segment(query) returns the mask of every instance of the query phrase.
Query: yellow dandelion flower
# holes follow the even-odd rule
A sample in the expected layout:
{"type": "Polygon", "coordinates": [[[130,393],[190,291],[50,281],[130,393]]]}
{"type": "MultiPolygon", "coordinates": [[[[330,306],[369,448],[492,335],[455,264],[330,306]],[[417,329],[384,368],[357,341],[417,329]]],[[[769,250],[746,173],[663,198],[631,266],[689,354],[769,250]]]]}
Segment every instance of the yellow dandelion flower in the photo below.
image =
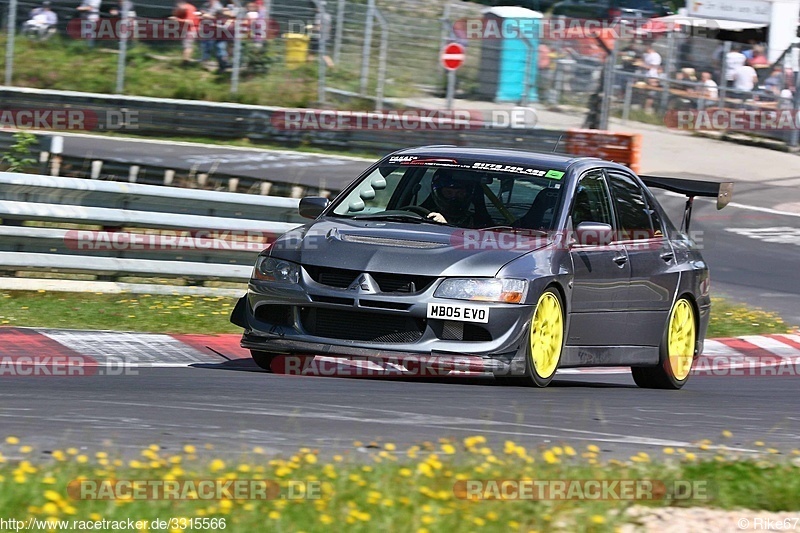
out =
{"type": "Polygon", "coordinates": [[[412,475],[412,471],[410,469],[406,468],[401,468],[399,471],[399,475],[403,477],[409,477],[412,475]]]}
{"type": "Polygon", "coordinates": [[[664,448],[663,453],[670,455],[674,454],[675,452],[674,448],[670,447],[666,447],[668,448],[664,448]]]}
{"type": "Polygon", "coordinates": [[[602,524],[606,522],[605,517],[601,515],[593,515],[591,518],[591,522],[595,524],[602,524]]]}
{"type": "Polygon", "coordinates": [[[733,435],[731,431],[727,430],[723,430],[721,434],[723,438],[724,437],[727,438],[731,438],[733,435]]]}
{"type": "Polygon", "coordinates": [[[549,464],[555,464],[560,462],[560,461],[556,455],[552,450],[547,450],[543,453],[543,457],[545,461],[549,464]]]}
{"type": "Polygon", "coordinates": [[[447,455],[450,455],[455,454],[456,450],[454,446],[450,444],[443,444],[441,447],[443,453],[447,455]]]}
{"type": "Polygon", "coordinates": [[[44,496],[47,500],[55,502],[62,500],[62,498],[61,494],[55,491],[51,490],[48,490],[44,492],[44,496]]]}
{"type": "Polygon", "coordinates": [[[57,505],[52,502],[48,502],[43,505],[41,509],[44,514],[51,515],[56,515],[59,513],[59,509],[57,505]]]}
{"type": "Polygon", "coordinates": [[[280,513],[276,511],[272,511],[268,513],[268,518],[272,520],[276,520],[280,519],[280,513]]]}
{"type": "Polygon", "coordinates": [[[10,436],[5,439],[5,442],[10,445],[16,445],[20,442],[18,438],[14,436],[10,436]]]}
{"type": "Polygon", "coordinates": [[[24,454],[28,454],[29,453],[33,450],[32,446],[26,445],[24,445],[19,448],[20,453],[24,454]]]}

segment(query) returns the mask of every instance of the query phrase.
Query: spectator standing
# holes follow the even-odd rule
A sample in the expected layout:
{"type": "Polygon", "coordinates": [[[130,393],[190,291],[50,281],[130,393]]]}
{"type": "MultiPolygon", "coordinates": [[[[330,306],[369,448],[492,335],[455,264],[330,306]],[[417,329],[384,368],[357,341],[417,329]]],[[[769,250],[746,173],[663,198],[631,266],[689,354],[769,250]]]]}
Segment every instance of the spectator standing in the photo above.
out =
{"type": "Polygon", "coordinates": [[[757,74],[754,68],[748,65],[741,65],[736,70],[734,74],[733,88],[738,92],[742,93],[741,98],[744,100],[748,99],[753,90],[758,82],[757,74]]]}
{"type": "Polygon", "coordinates": [[[746,62],[751,66],[757,68],[761,67],[765,67],[769,65],[769,61],[765,53],[764,47],[760,45],[756,45],[753,49],[751,58],[746,62]]]}
{"type": "Polygon", "coordinates": [[[741,53],[741,46],[738,44],[734,44],[730,52],[727,53],[725,57],[725,81],[728,86],[734,86],[734,79],[737,71],[740,67],[745,65],[747,61],[745,55],[741,53]]]}
{"type": "Polygon", "coordinates": [[[195,41],[197,36],[197,28],[199,21],[198,11],[195,6],[185,0],[177,0],[173,14],[169,19],[181,21],[180,33],[182,41],[182,55],[183,65],[186,66],[192,63],[192,59],[195,41]]]}
{"type": "Polygon", "coordinates": [[[201,63],[210,59],[212,54],[216,56],[219,72],[222,72],[229,67],[228,60],[227,42],[224,38],[223,34],[226,30],[226,24],[231,15],[219,0],[209,0],[204,6],[202,10],[202,31],[200,36],[201,48],[201,63]]]}
{"type": "Polygon", "coordinates": [[[660,54],[654,50],[654,46],[648,46],[644,55],[643,56],[643,63],[648,77],[659,77],[659,70],[662,63],[662,58],[660,54]]]}
{"type": "Polygon", "coordinates": [[[82,20],[91,22],[84,27],[91,30],[87,39],[87,43],[89,47],[94,47],[95,36],[97,29],[97,25],[100,18],[100,14],[101,0],[83,0],[81,4],[76,9],[79,13],[82,20]]]}

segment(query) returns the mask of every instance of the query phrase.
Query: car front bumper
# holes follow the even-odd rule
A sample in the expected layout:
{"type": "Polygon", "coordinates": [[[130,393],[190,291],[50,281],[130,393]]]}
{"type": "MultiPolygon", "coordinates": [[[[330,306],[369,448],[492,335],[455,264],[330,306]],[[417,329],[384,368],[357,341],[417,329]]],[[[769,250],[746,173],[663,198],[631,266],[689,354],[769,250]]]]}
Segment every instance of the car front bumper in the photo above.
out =
{"type": "Polygon", "coordinates": [[[463,302],[432,297],[438,282],[415,294],[402,295],[385,293],[367,294],[321,285],[304,276],[300,283],[283,285],[252,280],[247,294],[238,302],[230,320],[245,329],[241,346],[251,350],[278,354],[314,355],[356,359],[365,358],[391,360],[402,358],[436,358],[441,361],[454,360],[463,365],[465,358],[472,359],[485,372],[516,375],[524,373],[524,348],[533,307],[528,305],[481,302],[463,302]],[[428,303],[475,304],[488,309],[488,323],[479,323],[427,318],[428,303]]]}

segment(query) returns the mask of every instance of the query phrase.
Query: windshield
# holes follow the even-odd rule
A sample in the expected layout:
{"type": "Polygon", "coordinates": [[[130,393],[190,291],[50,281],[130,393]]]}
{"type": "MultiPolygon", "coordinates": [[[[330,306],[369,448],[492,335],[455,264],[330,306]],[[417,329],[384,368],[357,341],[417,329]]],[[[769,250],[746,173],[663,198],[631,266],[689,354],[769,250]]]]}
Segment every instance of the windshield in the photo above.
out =
{"type": "Polygon", "coordinates": [[[491,171],[433,166],[410,166],[383,165],[366,177],[347,194],[337,198],[332,213],[337,216],[359,219],[379,219],[448,225],[463,228],[485,228],[506,227],[548,231],[554,228],[561,203],[562,172],[531,169],[523,169],[537,174],[557,176],[557,180],[505,171],[491,171]]]}

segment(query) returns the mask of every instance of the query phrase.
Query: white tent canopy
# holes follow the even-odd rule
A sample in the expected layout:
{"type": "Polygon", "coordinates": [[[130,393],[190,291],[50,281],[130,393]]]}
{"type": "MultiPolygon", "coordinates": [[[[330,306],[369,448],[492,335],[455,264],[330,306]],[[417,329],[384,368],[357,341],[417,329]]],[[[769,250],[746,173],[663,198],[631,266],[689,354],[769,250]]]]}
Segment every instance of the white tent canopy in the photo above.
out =
{"type": "Polygon", "coordinates": [[[652,19],[655,21],[683,26],[736,31],[740,30],[764,28],[768,24],[758,23],[744,22],[696,17],[676,14],[652,19]]]}

